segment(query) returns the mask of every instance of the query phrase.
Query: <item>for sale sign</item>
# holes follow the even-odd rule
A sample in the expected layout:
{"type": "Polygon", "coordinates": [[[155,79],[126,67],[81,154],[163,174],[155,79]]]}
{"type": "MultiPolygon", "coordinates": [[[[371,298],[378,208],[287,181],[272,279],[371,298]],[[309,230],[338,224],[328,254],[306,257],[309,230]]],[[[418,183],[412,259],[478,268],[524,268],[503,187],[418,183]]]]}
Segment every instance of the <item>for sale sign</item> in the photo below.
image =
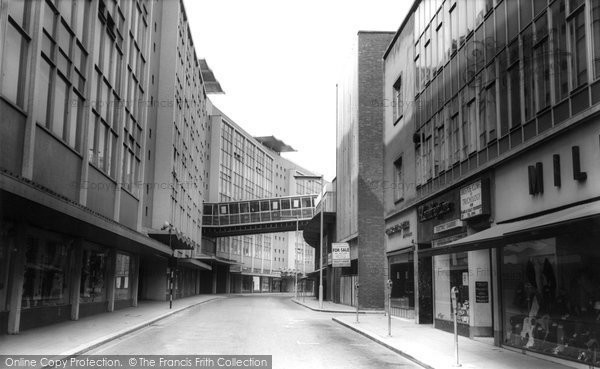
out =
{"type": "Polygon", "coordinates": [[[350,248],[348,243],[332,243],[332,267],[350,267],[351,263],[350,258],[350,248]]]}

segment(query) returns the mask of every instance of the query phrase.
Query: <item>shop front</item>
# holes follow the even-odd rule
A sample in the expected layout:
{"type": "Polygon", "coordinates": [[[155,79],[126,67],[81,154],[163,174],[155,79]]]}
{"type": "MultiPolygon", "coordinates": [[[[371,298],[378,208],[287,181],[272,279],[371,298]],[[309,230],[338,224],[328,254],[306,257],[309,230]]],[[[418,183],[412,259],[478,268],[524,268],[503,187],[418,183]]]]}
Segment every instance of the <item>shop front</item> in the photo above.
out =
{"type": "Polygon", "coordinates": [[[390,310],[392,315],[404,318],[411,319],[415,319],[415,299],[416,295],[415,274],[415,262],[414,245],[416,237],[416,228],[417,218],[415,208],[402,213],[397,216],[386,221],[385,238],[389,272],[388,279],[392,282],[391,289],[391,301],[390,310]]]}
{"type": "Polygon", "coordinates": [[[502,345],[524,352],[547,355],[554,359],[580,363],[586,367],[600,366],[600,207],[600,168],[598,164],[598,123],[592,122],[581,126],[537,149],[529,152],[516,160],[507,163],[496,171],[497,227],[494,237],[501,239],[500,264],[502,345]]]}
{"type": "Polygon", "coordinates": [[[554,355],[561,358],[579,361],[595,366],[600,364],[600,269],[600,251],[598,243],[600,239],[600,232],[587,229],[573,227],[573,231],[553,236],[547,235],[535,239],[507,244],[502,250],[502,284],[504,332],[504,345],[554,355]]]}
{"type": "MultiPolygon", "coordinates": [[[[468,337],[493,337],[492,281],[491,274],[493,256],[491,250],[485,248],[476,250],[446,247],[450,244],[471,234],[475,234],[489,227],[490,210],[490,176],[483,176],[459,188],[449,191],[418,207],[419,265],[428,266],[427,259],[431,259],[432,313],[434,327],[451,332],[454,328],[454,312],[452,302],[453,289],[456,296],[456,309],[458,334],[468,337]]],[[[426,286],[429,277],[424,275],[425,271],[419,269],[419,293],[427,292],[421,282],[426,286]]]]}

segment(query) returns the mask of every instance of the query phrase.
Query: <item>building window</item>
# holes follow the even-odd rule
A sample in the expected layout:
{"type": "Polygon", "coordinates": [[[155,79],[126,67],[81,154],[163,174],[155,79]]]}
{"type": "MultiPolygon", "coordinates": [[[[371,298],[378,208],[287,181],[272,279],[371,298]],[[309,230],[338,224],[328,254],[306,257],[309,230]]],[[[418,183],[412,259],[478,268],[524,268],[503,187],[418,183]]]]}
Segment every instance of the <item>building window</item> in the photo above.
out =
{"type": "Polygon", "coordinates": [[[15,25],[9,16],[9,22],[7,29],[2,64],[2,94],[9,100],[24,109],[25,105],[25,92],[27,55],[28,45],[30,40],[27,34],[23,32],[21,28],[15,25]]]}
{"type": "Polygon", "coordinates": [[[31,37],[29,33],[30,23],[30,12],[33,2],[27,1],[8,1],[8,23],[6,27],[5,41],[1,67],[2,73],[1,80],[1,91],[3,96],[24,110],[25,107],[25,94],[27,78],[26,79],[28,52],[29,44],[31,37]]]}
{"type": "Polygon", "coordinates": [[[571,16],[569,23],[571,53],[572,83],[572,88],[577,88],[588,81],[587,74],[587,50],[585,30],[585,12],[580,8],[575,15],[571,16]]]}
{"type": "Polygon", "coordinates": [[[434,176],[438,176],[442,170],[446,170],[447,160],[447,152],[445,132],[445,126],[442,113],[438,114],[437,125],[434,132],[434,176]]]}
{"type": "Polygon", "coordinates": [[[505,345],[556,356],[565,359],[576,361],[589,366],[599,366],[600,359],[596,354],[598,347],[598,322],[600,318],[600,291],[597,287],[600,276],[597,266],[600,261],[600,255],[597,246],[598,233],[587,232],[568,232],[556,237],[538,239],[506,245],[503,249],[501,269],[502,283],[502,295],[508,297],[503,299],[503,311],[506,331],[502,334],[505,345]]]}
{"type": "Polygon", "coordinates": [[[508,81],[508,75],[506,67],[507,66],[506,53],[506,48],[497,56],[496,60],[498,65],[498,71],[499,84],[498,88],[499,98],[496,102],[499,104],[500,120],[499,118],[500,128],[500,133],[499,137],[503,137],[508,133],[509,123],[509,117],[508,94],[509,90],[507,87],[509,86],[508,81]]]}
{"type": "Polygon", "coordinates": [[[434,296],[434,312],[436,321],[452,321],[453,315],[451,301],[451,288],[456,286],[458,290],[457,301],[457,318],[459,323],[469,325],[470,299],[468,282],[464,283],[467,277],[468,279],[469,269],[468,257],[466,252],[447,255],[433,256],[434,281],[435,285],[434,296]]]}
{"type": "Polygon", "coordinates": [[[457,51],[458,47],[458,36],[459,32],[458,15],[457,4],[449,10],[450,18],[450,29],[449,27],[451,44],[450,45],[450,53],[452,54],[457,51]]]}
{"type": "Polygon", "coordinates": [[[593,63],[594,69],[594,78],[600,78],[600,2],[596,1],[592,1],[591,4],[592,34],[593,42],[592,48],[594,55],[593,63]]]}
{"type": "Polygon", "coordinates": [[[107,250],[99,248],[88,248],[83,251],[80,291],[80,302],[84,303],[89,302],[99,302],[106,301],[106,284],[107,250]]]}
{"type": "Polygon", "coordinates": [[[85,11],[88,7],[89,1],[76,2],[76,13],[71,14],[74,4],[65,5],[67,1],[63,1],[60,6],[61,14],[48,2],[43,2],[44,10],[44,17],[42,37],[42,57],[37,75],[36,106],[36,120],[54,133],[55,136],[76,150],[81,151],[82,131],[84,116],[84,102],[83,93],[86,81],[85,71],[87,59],[87,52],[83,44],[84,32],[83,28],[73,26],[85,21],[85,11]]]}
{"type": "Polygon", "coordinates": [[[404,106],[402,84],[402,76],[400,75],[396,81],[393,86],[393,95],[394,99],[393,104],[393,119],[395,123],[403,116],[404,106]]]}
{"type": "Polygon", "coordinates": [[[557,103],[568,96],[569,89],[568,78],[568,67],[569,53],[567,49],[566,31],[567,27],[566,17],[565,0],[558,0],[551,5],[554,42],[552,54],[554,57],[554,88],[556,96],[554,102],[557,103]]]}
{"type": "Polygon", "coordinates": [[[402,164],[402,156],[394,162],[394,201],[396,202],[402,200],[404,196],[404,174],[402,164]]]}
{"type": "Polygon", "coordinates": [[[542,110],[550,104],[550,74],[548,38],[548,23],[547,16],[545,13],[535,21],[535,43],[533,53],[534,68],[533,73],[535,77],[536,102],[537,110],[542,110]]]}
{"type": "Polygon", "coordinates": [[[68,245],[55,239],[31,237],[26,240],[26,260],[23,284],[22,303],[22,308],[25,309],[44,306],[55,306],[68,304],[69,300],[69,294],[68,290],[69,282],[69,249],[68,245]]]}
{"type": "Polygon", "coordinates": [[[496,128],[497,122],[496,113],[496,93],[495,70],[495,65],[491,64],[483,73],[482,82],[484,82],[480,91],[479,100],[479,150],[485,148],[488,143],[496,138],[496,128]]]}
{"type": "Polygon", "coordinates": [[[467,159],[470,154],[476,151],[477,147],[477,137],[476,114],[476,106],[475,99],[472,99],[464,105],[463,111],[462,134],[462,160],[467,159]]]}
{"type": "Polygon", "coordinates": [[[451,165],[459,161],[460,155],[460,148],[459,143],[460,139],[459,134],[459,126],[458,122],[459,116],[456,112],[450,119],[450,124],[448,133],[449,137],[449,150],[450,148],[449,157],[450,160],[449,163],[451,165]]]}
{"type": "MultiPolygon", "coordinates": [[[[524,86],[523,90],[524,94],[524,102],[523,107],[525,117],[525,121],[528,121],[535,116],[536,111],[535,102],[536,91],[534,67],[534,61],[533,57],[534,53],[533,44],[533,26],[529,25],[522,34],[522,40],[523,46],[522,50],[523,56],[523,82],[524,86]]],[[[522,8],[527,8],[527,6],[523,6],[522,8]]],[[[531,5],[529,2],[529,8],[531,5]]]]}
{"type": "Polygon", "coordinates": [[[433,145],[433,139],[432,122],[430,122],[425,125],[423,129],[423,133],[425,138],[423,148],[423,182],[425,182],[432,178],[432,167],[433,145]]]}
{"type": "Polygon", "coordinates": [[[131,274],[132,270],[131,261],[131,257],[128,255],[120,253],[117,253],[116,257],[115,280],[115,300],[126,300],[131,298],[131,274]]]}

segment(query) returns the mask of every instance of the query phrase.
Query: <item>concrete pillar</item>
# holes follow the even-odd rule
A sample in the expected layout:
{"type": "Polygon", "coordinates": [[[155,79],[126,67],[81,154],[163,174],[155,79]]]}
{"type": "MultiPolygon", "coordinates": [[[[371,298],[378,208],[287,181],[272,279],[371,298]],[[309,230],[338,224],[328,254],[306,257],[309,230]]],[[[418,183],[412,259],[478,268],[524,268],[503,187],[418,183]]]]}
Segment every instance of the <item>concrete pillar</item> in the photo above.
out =
{"type": "Polygon", "coordinates": [[[414,245],[413,257],[414,279],[414,285],[413,289],[414,293],[414,301],[415,301],[414,305],[415,323],[418,324],[420,323],[419,313],[420,311],[420,307],[419,300],[420,302],[419,293],[419,269],[418,248],[418,244],[414,245]]]}
{"type": "Polygon", "coordinates": [[[107,311],[110,312],[114,311],[115,299],[115,288],[116,258],[116,250],[113,249],[108,252],[107,271],[107,311]]]}
{"type": "Polygon", "coordinates": [[[229,294],[231,293],[231,279],[230,266],[227,266],[226,269],[226,293],[229,294]]]}
{"type": "Polygon", "coordinates": [[[199,295],[200,293],[200,272],[198,269],[196,272],[196,295],[199,295]]]}
{"type": "Polygon", "coordinates": [[[9,288],[9,309],[7,333],[10,334],[18,334],[20,329],[21,307],[25,262],[26,241],[25,236],[26,228],[22,225],[17,228],[17,234],[10,248],[12,253],[11,258],[12,261],[11,266],[9,288]]]}
{"type": "Polygon", "coordinates": [[[213,267],[212,278],[212,293],[215,294],[217,293],[217,277],[218,267],[217,269],[214,265],[213,267]]]}
{"type": "Polygon", "coordinates": [[[77,239],[73,244],[71,262],[71,269],[70,273],[71,277],[70,298],[71,310],[71,320],[79,320],[80,292],[81,278],[83,262],[83,239],[77,239]]]}
{"type": "Polygon", "coordinates": [[[139,281],[140,277],[139,275],[140,269],[139,265],[140,263],[140,259],[139,255],[133,255],[132,258],[132,273],[131,288],[132,304],[133,308],[138,306],[138,295],[139,281]]]}

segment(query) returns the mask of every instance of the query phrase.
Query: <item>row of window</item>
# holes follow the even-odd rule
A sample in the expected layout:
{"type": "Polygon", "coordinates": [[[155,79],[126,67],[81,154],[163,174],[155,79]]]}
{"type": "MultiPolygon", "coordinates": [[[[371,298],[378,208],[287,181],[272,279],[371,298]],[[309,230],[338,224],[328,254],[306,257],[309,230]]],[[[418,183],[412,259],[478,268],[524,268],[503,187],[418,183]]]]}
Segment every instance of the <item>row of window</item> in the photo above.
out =
{"type": "MultiPolygon", "coordinates": [[[[594,45],[600,41],[600,3],[580,0],[556,0],[549,3],[526,0],[498,1],[493,12],[482,6],[487,15],[475,29],[458,42],[459,51],[453,52],[443,68],[437,69],[416,62],[415,71],[426,84],[418,83],[415,113],[419,128],[416,150],[417,164],[417,185],[424,183],[441,172],[517,129],[553,104],[557,104],[599,75],[596,59],[589,58],[587,51],[600,52],[594,45]],[[591,24],[586,24],[586,13],[590,16],[591,24]],[[591,37],[585,36],[591,31],[591,37]]],[[[432,42],[427,30],[452,31],[452,17],[450,26],[434,21],[426,26],[417,43],[423,42],[427,45],[432,42]]],[[[402,117],[403,86],[401,75],[394,86],[395,106],[394,119],[402,117]]],[[[478,3],[469,1],[445,1],[436,17],[446,10],[453,11],[478,3]]],[[[416,47],[416,60],[424,56],[416,47]]],[[[403,193],[397,184],[397,200],[403,193]]]]}

